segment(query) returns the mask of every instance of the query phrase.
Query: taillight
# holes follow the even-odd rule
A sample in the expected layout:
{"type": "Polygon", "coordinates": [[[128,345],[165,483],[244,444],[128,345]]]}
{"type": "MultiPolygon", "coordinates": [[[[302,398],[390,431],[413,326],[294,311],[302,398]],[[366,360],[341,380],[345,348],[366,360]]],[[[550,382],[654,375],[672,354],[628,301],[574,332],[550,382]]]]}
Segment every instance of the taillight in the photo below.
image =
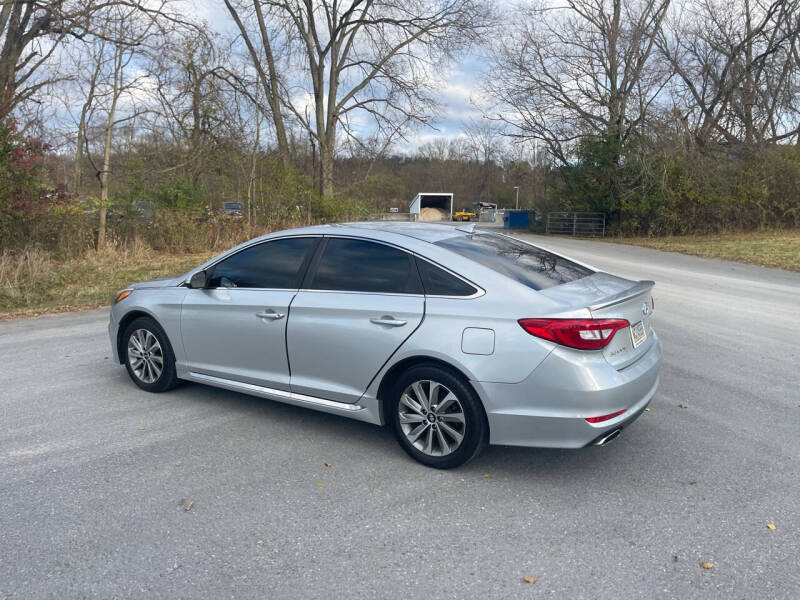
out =
{"type": "Polygon", "coordinates": [[[518,319],[519,323],[525,331],[532,335],[566,346],[583,350],[594,350],[601,349],[608,345],[616,332],[621,329],[629,326],[629,321],[622,319],[518,319]]]}

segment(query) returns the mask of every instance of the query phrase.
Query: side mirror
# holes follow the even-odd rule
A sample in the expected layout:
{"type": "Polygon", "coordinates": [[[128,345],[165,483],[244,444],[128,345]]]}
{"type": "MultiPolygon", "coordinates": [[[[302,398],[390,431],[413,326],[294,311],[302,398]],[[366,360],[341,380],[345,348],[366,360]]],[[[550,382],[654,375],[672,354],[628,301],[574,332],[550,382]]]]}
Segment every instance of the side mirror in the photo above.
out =
{"type": "Polygon", "coordinates": [[[206,287],[207,279],[207,275],[204,270],[193,274],[187,286],[193,289],[203,289],[206,287]]]}

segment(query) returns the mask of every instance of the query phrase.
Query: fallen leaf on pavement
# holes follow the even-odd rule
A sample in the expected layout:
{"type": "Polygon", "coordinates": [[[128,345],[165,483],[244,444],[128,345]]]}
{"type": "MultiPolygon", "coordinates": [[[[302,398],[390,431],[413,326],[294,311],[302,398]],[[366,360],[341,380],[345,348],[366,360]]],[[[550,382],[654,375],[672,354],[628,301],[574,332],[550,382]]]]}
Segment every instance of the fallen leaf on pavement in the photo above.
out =
{"type": "Polygon", "coordinates": [[[772,523],[768,523],[767,526],[767,528],[773,531],[776,530],[776,526],[772,523]]]}
{"type": "Polygon", "coordinates": [[[523,576],[523,580],[527,583],[532,584],[536,583],[537,579],[538,578],[527,575],[523,576]]]}
{"type": "Polygon", "coordinates": [[[138,426],[137,429],[140,430],[145,430],[145,427],[143,426],[138,426]]]}
{"type": "Polygon", "coordinates": [[[320,482],[319,482],[315,485],[320,488],[324,487],[325,484],[320,482]]]}
{"type": "Polygon", "coordinates": [[[332,467],[332,463],[326,462],[324,464],[325,467],[332,467]]]}
{"type": "Polygon", "coordinates": [[[176,464],[175,462],[175,467],[179,467],[183,465],[182,464],[181,462],[177,462],[176,464]]]}
{"type": "Polygon", "coordinates": [[[711,569],[714,567],[713,563],[705,561],[700,563],[700,566],[704,569],[710,570],[711,569]]]}
{"type": "Polygon", "coordinates": [[[193,501],[189,501],[185,506],[184,508],[187,512],[191,510],[193,506],[193,501]]]}
{"type": "Polygon", "coordinates": [[[650,412],[652,410],[648,407],[644,409],[646,412],[650,412]]]}
{"type": "Polygon", "coordinates": [[[483,476],[483,478],[487,478],[487,479],[491,477],[492,476],[488,473],[484,473],[483,476]]]}

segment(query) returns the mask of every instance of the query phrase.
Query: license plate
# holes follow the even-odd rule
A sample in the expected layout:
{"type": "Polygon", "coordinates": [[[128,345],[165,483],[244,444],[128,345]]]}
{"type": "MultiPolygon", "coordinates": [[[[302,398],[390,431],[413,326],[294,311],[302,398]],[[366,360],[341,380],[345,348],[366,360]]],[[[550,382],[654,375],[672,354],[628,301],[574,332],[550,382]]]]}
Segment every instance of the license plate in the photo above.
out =
{"type": "Polygon", "coordinates": [[[633,347],[635,348],[639,346],[646,338],[646,332],[644,323],[645,322],[641,321],[631,326],[631,332],[633,347]]]}

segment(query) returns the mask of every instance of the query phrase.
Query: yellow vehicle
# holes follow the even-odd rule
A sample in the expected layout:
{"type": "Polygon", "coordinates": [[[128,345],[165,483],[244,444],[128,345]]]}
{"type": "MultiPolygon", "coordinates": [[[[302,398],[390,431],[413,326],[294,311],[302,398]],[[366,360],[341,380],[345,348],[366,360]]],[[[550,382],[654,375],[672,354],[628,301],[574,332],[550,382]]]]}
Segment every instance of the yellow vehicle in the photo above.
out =
{"type": "Polygon", "coordinates": [[[464,207],[463,209],[454,213],[453,218],[454,221],[470,221],[477,218],[476,213],[464,207]]]}

